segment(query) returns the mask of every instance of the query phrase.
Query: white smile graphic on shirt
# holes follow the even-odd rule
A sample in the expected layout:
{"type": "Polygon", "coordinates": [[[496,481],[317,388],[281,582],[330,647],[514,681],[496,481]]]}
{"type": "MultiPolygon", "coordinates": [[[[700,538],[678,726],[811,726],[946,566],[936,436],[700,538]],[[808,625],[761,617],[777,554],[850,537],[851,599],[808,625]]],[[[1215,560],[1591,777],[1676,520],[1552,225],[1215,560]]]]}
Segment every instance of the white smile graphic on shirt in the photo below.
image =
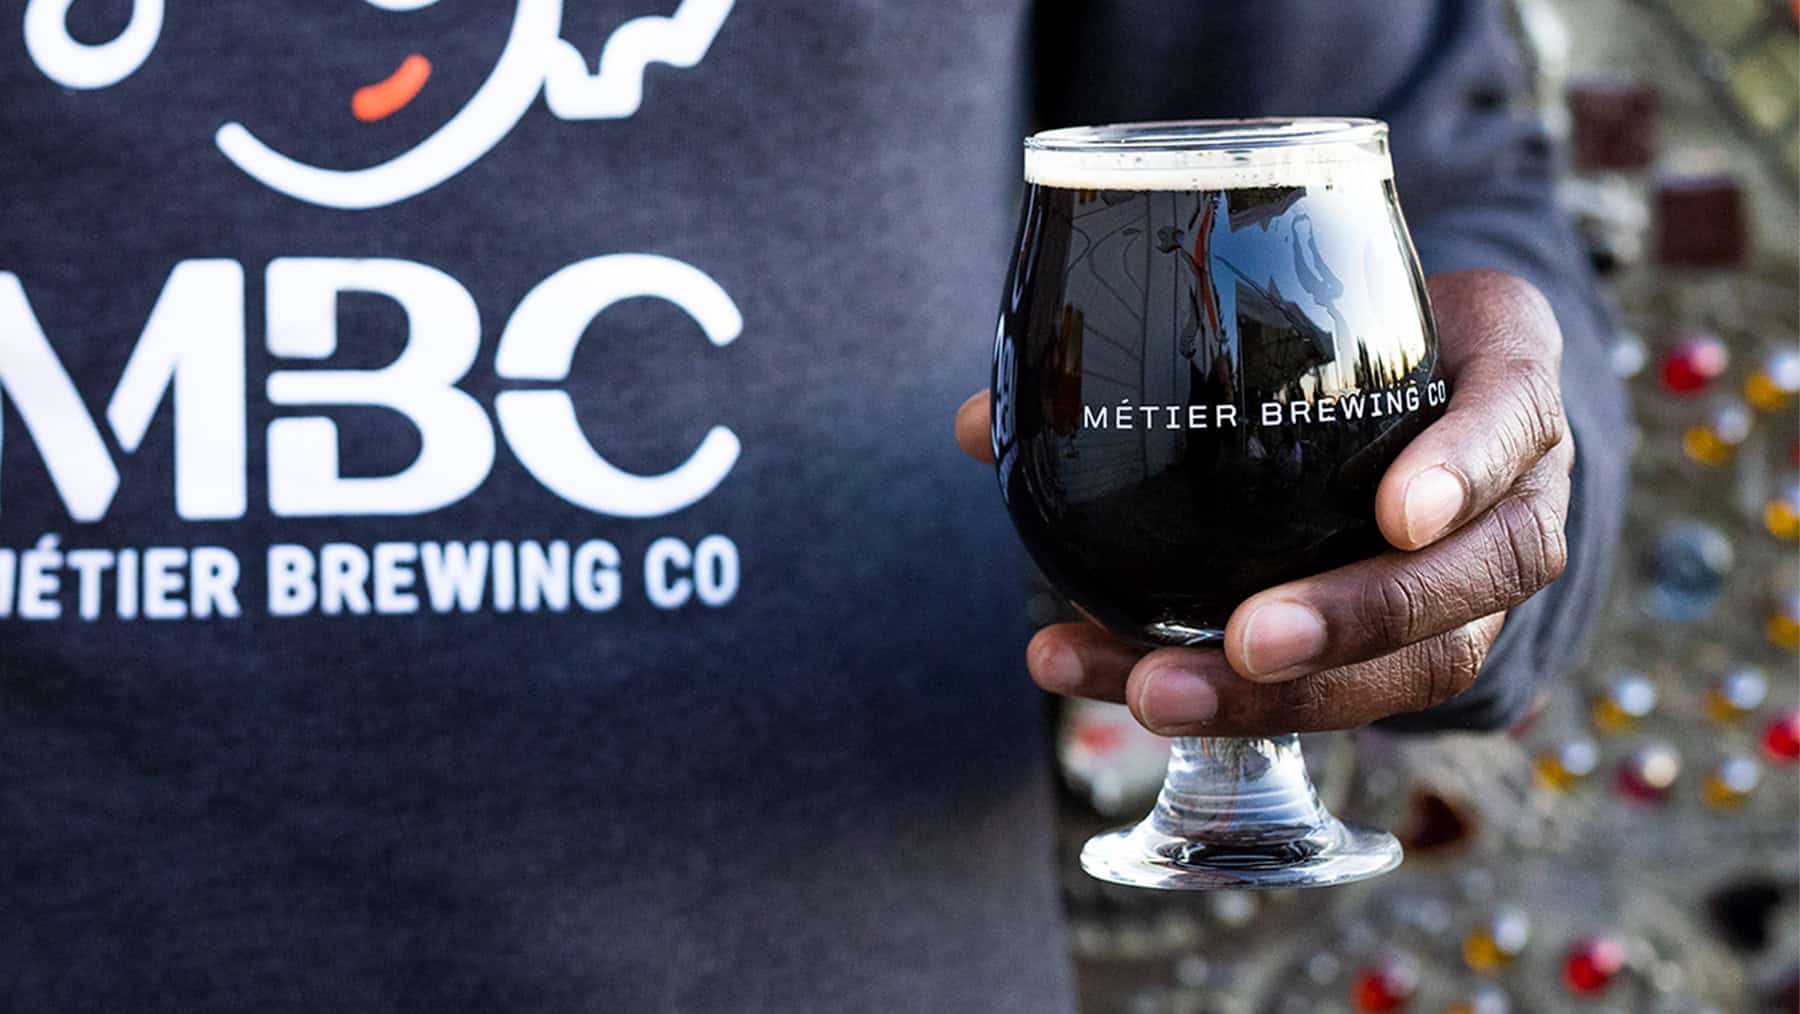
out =
{"type": "MultiPolygon", "coordinates": [[[[309,203],[345,210],[382,207],[413,197],[455,176],[490,151],[525,115],[541,91],[552,114],[566,121],[620,119],[634,115],[641,104],[644,72],[651,62],[691,69],[702,60],[734,5],[734,0],[682,0],[672,15],[638,17],[619,27],[604,44],[595,74],[578,48],[560,37],[563,0],[520,0],[507,42],[491,74],[464,108],[420,144],[387,162],[361,169],[329,169],[300,162],[272,149],[243,124],[227,122],[214,135],[218,148],[239,169],[275,191],[309,203]]],[[[125,79],[147,59],[161,34],[164,0],[134,0],[130,23],[114,40],[98,45],[86,45],[69,37],[64,20],[73,0],[30,0],[24,17],[25,44],[35,63],[46,76],[71,89],[104,88],[125,79]]],[[[364,0],[374,6],[393,11],[417,10],[438,0],[364,0]]]]}

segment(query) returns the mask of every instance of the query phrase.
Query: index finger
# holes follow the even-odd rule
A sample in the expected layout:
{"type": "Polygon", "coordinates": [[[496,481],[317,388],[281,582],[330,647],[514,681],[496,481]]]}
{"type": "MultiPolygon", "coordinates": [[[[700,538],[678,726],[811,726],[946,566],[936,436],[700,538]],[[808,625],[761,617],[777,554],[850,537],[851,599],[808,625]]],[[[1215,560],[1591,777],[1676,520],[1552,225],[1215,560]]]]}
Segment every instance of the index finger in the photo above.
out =
{"type": "Polygon", "coordinates": [[[1561,576],[1568,559],[1566,524],[1570,479],[1557,463],[1546,459],[1491,509],[1440,541],[1415,552],[1389,552],[1259,592],[1239,605],[1228,622],[1223,644],[1234,670],[1259,682],[1290,680],[1319,670],[1370,659],[1442,633],[1474,619],[1513,608],[1561,576]]]}
{"type": "Polygon", "coordinates": [[[1528,282],[1498,271],[1468,271],[1433,277],[1432,291],[1441,337],[1443,363],[1453,383],[1447,412],[1403,449],[1384,476],[1376,495],[1376,518],[1385,538],[1398,549],[1415,550],[1434,542],[1485,511],[1506,494],[1516,480],[1554,450],[1572,462],[1560,391],[1561,333],[1547,300],[1528,282]]]}
{"type": "Polygon", "coordinates": [[[1214,649],[1162,649],[1145,656],[1132,669],[1126,688],[1126,700],[1139,723],[1164,736],[1266,736],[1291,732],[1309,732],[1358,727],[1392,715],[1420,710],[1449,700],[1473,686],[1505,619],[1497,614],[1481,618],[1379,658],[1330,669],[1282,683],[1255,683],[1239,678],[1214,649]]]}
{"type": "Polygon", "coordinates": [[[955,436],[958,444],[965,453],[978,461],[989,464],[994,462],[990,432],[990,392],[985,389],[969,397],[957,410],[955,416],[955,436]]]}

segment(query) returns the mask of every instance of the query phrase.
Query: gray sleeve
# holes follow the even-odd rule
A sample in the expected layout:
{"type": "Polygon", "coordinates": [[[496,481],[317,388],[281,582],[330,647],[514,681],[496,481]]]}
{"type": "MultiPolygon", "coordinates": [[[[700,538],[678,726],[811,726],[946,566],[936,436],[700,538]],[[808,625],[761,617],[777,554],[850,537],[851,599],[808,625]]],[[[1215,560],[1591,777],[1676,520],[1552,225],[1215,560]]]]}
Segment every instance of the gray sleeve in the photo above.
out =
{"type": "Polygon", "coordinates": [[[1479,681],[1461,697],[1428,711],[1387,719],[1385,727],[1408,730],[1502,727],[1521,715],[1542,687],[1579,664],[1607,591],[1622,524],[1628,448],[1624,394],[1606,363],[1610,325],[1573,230],[1554,198],[1555,152],[1526,100],[1514,50],[1497,7],[1483,0],[1261,0],[1256,4],[1196,3],[1189,0],[1095,0],[1041,4],[1033,29],[1038,52],[1037,115],[1045,126],[1143,119],[1310,114],[1376,116],[1391,123],[1396,184],[1427,272],[1483,267],[1508,271],[1532,281],[1550,298],[1565,336],[1563,394],[1578,450],[1569,522],[1570,562],[1561,580],[1511,612],[1479,681]]]}

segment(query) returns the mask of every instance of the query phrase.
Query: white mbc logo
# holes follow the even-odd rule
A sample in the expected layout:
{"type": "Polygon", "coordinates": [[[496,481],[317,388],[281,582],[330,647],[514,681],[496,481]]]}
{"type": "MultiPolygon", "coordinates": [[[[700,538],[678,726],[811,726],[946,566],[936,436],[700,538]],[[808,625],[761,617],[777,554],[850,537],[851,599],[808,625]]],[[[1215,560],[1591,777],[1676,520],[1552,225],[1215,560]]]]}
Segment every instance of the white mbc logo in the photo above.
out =
{"type": "MultiPolygon", "coordinates": [[[[280,258],[269,263],[265,274],[266,342],[272,356],[324,360],[335,352],[337,300],[345,292],[377,293],[398,302],[408,322],[407,344],[394,362],[377,370],[271,370],[265,396],[274,406],[375,406],[398,412],[418,428],[422,450],[406,469],[382,478],[340,475],[336,423],[321,416],[276,419],[267,428],[268,506],[277,517],[425,514],[473,493],[489,474],[496,451],[495,433],[481,404],[455,385],[475,363],[481,334],[478,306],[458,280],[435,268],[403,260],[359,258],[280,258]]],[[[171,272],[104,411],[107,424],[127,455],[137,450],[164,395],[172,392],[176,506],[181,519],[197,521],[242,518],[248,505],[244,269],[231,259],[181,261],[171,272]]],[[[525,295],[501,334],[494,370],[504,380],[566,381],[576,347],[589,324],[615,302],[641,296],[669,301],[692,318],[714,346],[727,346],[742,332],[742,315],[727,293],[704,272],[678,260],[647,254],[618,254],[582,260],[550,275],[525,295]]],[[[659,475],[632,474],[614,465],[583,436],[570,396],[552,388],[500,392],[494,406],[501,436],[532,476],[563,499],[600,514],[637,519],[671,514],[702,500],[727,476],[741,452],[733,431],[715,424],[684,463],[659,475]]],[[[75,386],[52,349],[15,274],[0,271],[0,396],[12,399],[72,519],[91,523],[104,517],[119,487],[120,474],[75,386]]]]}

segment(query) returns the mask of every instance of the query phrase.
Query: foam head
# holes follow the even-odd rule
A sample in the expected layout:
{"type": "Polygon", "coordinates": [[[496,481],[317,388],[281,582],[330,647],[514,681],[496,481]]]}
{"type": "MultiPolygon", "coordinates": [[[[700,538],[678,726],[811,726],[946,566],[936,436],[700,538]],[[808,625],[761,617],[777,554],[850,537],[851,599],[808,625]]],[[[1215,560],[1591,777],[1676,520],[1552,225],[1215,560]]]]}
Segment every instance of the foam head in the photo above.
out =
{"type": "Polygon", "coordinates": [[[1187,121],[1066,128],[1036,133],[1025,141],[1025,179],[1031,183],[1068,189],[1117,190],[1216,190],[1276,186],[1337,186],[1392,179],[1385,122],[1348,118],[1298,118],[1288,119],[1187,121]]]}

